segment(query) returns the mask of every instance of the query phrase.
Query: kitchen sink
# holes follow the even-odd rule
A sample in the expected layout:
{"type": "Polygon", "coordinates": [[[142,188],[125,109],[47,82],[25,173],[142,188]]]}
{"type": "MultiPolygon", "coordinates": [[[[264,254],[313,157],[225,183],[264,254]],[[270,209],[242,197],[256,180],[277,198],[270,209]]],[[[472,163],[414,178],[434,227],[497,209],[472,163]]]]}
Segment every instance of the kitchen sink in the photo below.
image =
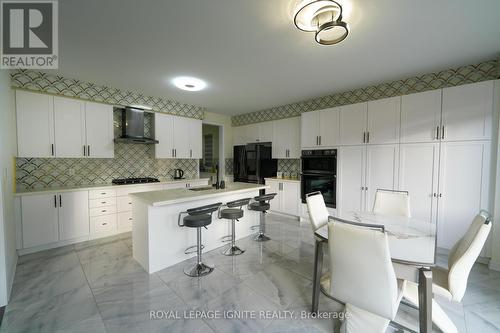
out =
{"type": "Polygon", "coordinates": [[[206,187],[201,187],[189,188],[189,190],[194,191],[203,191],[216,189],[212,186],[204,186],[206,187]]]}

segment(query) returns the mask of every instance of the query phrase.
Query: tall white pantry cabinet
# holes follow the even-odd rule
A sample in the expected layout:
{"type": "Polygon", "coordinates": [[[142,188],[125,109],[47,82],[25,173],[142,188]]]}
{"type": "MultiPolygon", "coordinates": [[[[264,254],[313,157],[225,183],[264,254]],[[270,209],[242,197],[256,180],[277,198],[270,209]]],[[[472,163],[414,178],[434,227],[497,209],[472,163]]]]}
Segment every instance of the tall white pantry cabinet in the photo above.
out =
{"type": "MultiPolygon", "coordinates": [[[[340,116],[341,132],[338,159],[338,213],[356,210],[369,210],[373,208],[374,194],[377,188],[408,190],[411,198],[411,211],[413,217],[437,223],[438,229],[438,247],[450,249],[466,231],[475,215],[482,209],[492,211],[491,159],[493,119],[497,117],[498,110],[493,110],[494,86],[500,84],[499,80],[476,83],[413,94],[400,97],[400,112],[397,108],[397,103],[378,102],[379,106],[384,105],[385,112],[380,111],[381,116],[372,127],[382,135],[371,133],[369,119],[371,102],[341,107],[340,116]],[[381,119],[387,124],[387,130],[382,126],[381,119]],[[399,133],[396,141],[392,138],[394,133],[399,133]],[[360,120],[366,124],[360,127],[360,120]]],[[[489,246],[482,254],[489,257],[489,246]]]]}

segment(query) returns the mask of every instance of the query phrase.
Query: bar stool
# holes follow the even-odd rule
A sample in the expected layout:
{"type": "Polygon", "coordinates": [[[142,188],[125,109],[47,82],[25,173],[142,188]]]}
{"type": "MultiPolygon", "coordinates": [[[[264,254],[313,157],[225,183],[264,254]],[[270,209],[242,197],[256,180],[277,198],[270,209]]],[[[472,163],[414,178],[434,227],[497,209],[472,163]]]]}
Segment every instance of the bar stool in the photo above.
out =
{"type": "Polygon", "coordinates": [[[265,235],[265,222],[266,218],[265,215],[270,208],[270,202],[278,193],[270,193],[268,194],[262,195],[255,197],[252,202],[248,205],[248,209],[260,212],[260,222],[258,226],[259,230],[257,236],[253,239],[256,241],[261,242],[270,240],[270,237],[265,235]]]}
{"type": "Polygon", "coordinates": [[[179,213],[178,218],[178,223],[179,227],[197,228],[197,245],[189,247],[185,250],[185,254],[189,254],[197,251],[197,263],[194,268],[184,270],[185,274],[192,277],[198,277],[206,275],[212,272],[214,268],[207,265],[202,262],[202,250],[204,247],[201,242],[201,228],[210,225],[212,221],[212,214],[219,209],[222,203],[217,203],[209,205],[189,209],[184,212],[179,213]],[[181,224],[181,218],[183,214],[187,214],[182,220],[181,224]]]}
{"type": "Polygon", "coordinates": [[[245,198],[229,202],[219,208],[219,212],[218,217],[220,218],[227,219],[231,220],[231,227],[232,231],[230,237],[230,245],[220,253],[227,256],[231,256],[240,255],[246,251],[241,249],[235,245],[235,221],[244,216],[244,212],[242,207],[249,204],[251,198],[245,198]],[[228,208],[220,210],[224,206],[228,207],[228,208]]]}

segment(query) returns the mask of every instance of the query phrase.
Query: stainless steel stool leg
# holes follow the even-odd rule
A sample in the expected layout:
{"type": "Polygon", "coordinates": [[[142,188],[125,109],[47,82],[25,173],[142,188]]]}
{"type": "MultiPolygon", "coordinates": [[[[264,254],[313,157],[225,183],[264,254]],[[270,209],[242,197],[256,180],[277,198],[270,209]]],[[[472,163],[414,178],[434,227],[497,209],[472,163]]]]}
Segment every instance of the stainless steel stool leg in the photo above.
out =
{"type": "Polygon", "coordinates": [[[226,249],[221,252],[224,255],[229,256],[233,256],[242,254],[246,251],[241,249],[235,244],[235,219],[232,219],[232,223],[231,226],[232,230],[231,237],[231,244],[226,249]]]}
{"type": "Polygon", "coordinates": [[[192,277],[198,277],[206,275],[210,273],[214,270],[214,268],[207,265],[202,262],[202,250],[201,241],[202,243],[201,234],[201,227],[197,227],[197,264],[192,268],[188,268],[184,269],[184,273],[189,276],[192,277]]]}
{"type": "Polygon", "coordinates": [[[265,220],[266,220],[265,216],[265,212],[260,212],[260,220],[259,231],[258,235],[254,238],[255,241],[260,242],[267,241],[271,239],[271,238],[265,235],[265,220]]]}

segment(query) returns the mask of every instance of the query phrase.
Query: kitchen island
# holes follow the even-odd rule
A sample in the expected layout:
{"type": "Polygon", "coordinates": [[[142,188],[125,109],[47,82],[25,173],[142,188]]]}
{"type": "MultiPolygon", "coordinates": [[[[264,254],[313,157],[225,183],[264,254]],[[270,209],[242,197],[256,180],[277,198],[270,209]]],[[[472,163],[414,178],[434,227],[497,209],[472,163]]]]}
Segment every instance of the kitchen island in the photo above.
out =
{"type": "MultiPolygon", "coordinates": [[[[149,274],[153,273],[173,265],[196,255],[196,252],[186,256],[184,252],[188,246],[196,245],[196,229],[178,226],[178,217],[180,212],[184,212],[188,209],[220,202],[224,203],[244,198],[259,196],[259,190],[266,189],[266,185],[242,183],[229,183],[224,190],[207,187],[203,187],[187,189],[177,189],[131,194],[133,222],[132,232],[133,244],[133,256],[149,274]]],[[[203,229],[203,238],[204,252],[209,251],[227,244],[222,241],[223,237],[230,234],[230,221],[223,219],[217,219],[217,211],[213,216],[212,222],[207,229],[203,229]]],[[[251,226],[258,224],[259,218],[258,212],[250,211],[243,207],[245,214],[236,224],[236,238],[239,239],[248,236],[253,233],[251,226]]]]}

